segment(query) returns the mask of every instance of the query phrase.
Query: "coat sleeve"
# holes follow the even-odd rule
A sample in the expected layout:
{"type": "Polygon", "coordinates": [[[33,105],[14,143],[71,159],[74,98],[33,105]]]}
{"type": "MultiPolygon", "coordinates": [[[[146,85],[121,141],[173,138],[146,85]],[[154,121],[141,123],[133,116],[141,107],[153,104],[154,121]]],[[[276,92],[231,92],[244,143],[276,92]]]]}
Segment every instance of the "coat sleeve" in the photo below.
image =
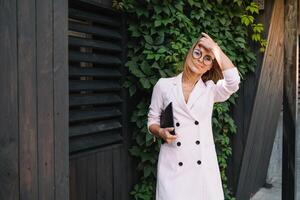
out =
{"type": "Polygon", "coordinates": [[[163,95],[161,82],[162,79],[160,78],[153,88],[152,96],[151,99],[151,103],[149,107],[148,115],[147,128],[149,133],[152,134],[149,129],[150,125],[155,124],[160,124],[160,116],[161,112],[163,109],[163,95]]]}
{"type": "Polygon", "coordinates": [[[238,70],[236,67],[232,67],[234,68],[227,69],[222,71],[224,78],[225,79],[218,80],[216,84],[214,86],[214,102],[223,102],[227,100],[231,95],[239,89],[240,77],[238,70]]]}

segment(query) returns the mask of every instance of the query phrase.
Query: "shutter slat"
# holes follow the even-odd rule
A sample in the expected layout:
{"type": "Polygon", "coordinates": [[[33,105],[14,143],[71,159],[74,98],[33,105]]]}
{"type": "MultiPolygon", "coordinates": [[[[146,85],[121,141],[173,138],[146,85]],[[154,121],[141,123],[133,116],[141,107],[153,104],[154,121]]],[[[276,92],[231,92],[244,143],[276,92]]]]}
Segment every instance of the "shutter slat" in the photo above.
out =
{"type": "Polygon", "coordinates": [[[109,42],[103,41],[99,41],[85,38],[69,37],[69,45],[71,46],[75,46],[88,47],[96,49],[109,51],[116,52],[120,52],[123,50],[117,45],[109,42]]]}
{"type": "Polygon", "coordinates": [[[118,143],[122,142],[122,138],[120,135],[120,133],[108,132],[107,133],[99,135],[95,134],[96,135],[92,135],[83,139],[81,137],[79,138],[70,138],[70,148],[69,150],[71,154],[74,153],[85,150],[94,148],[98,148],[104,146],[118,143]]]}
{"type": "Polygon", "coordinates": [[[69,120],[71,123],[83,121],[89,120],[93,120],[98,119],[96,120],[101,120],[114,117],[118,117],[122,114],[120,110],[116,108],[112,107],[113,108],[101,108],[101,110],[82,110],[70,111],[69,116],[70,116],[69,120]]]}
{"type": "Polygon", "coordinates": [[[104,68],[88,67],[84,67],[70,66],[69,71],[69,75],[72,76],[91,76],[99,78],[119,78],[122,76],[120,72],[117,69],[113,68],[104,68]]]}
{"type": "Polygon", "coordinates": [[[75,62],[82,62],[97,63],[105,65],[115,65],[119,66],[121,64],[121,60],[118,57],[106,55],[97,54],[89,53],[83,53],[71,51],[69,53],[69,60],[75,62]]]}
{"type": "Polygon", "coordinates": [[[108,81],[102,80],[73,80],[69,82],[69,90],[72,92],[80,91],[82,90],[87,91],[85,90],[103,91],[117,91],[121,89],[121,85],[117,82],[108,81]]]}
{"type": "Polygon", "coordinates": [[[103,15],[91,13],[87,12],[72,8],[70,8],[69,11],[69,17],[81,19],[89,20],[102,24],[114,27],[118,27],[122,24],[120,22],[110,17],[103,15]]]}
{"type": "Polygon", "coordinates": [[[71,106],[90,105],[94,104],[95,105],[106,105],[118,103],[121,103],[122,101],[119,96],[112,94],[106,95],[108,94],[104,94],[102,95],[91,95],[79,96],[75,96],[71,95],[69,99],[69,105],[71,106]]]}
{"type": "Polygon", "coordinates": [[[117,121],[100,121],[102,122],[93,123],[85,125],[74,126],[70,127],[70,137],[79,136],[95,133],[119,129],[123,126],[117,121]]]}
{"type": "Polygon", "coordinates": [[[73,22],[69,22],[69,30],[75,31],[79,32],[92,34],[103,38],[111,39],[115,39],[119,40],[122,38],[120,33],[114,30],[108,29],[106,28],[93,26],[89,25],[81,24],[73,22]]]}

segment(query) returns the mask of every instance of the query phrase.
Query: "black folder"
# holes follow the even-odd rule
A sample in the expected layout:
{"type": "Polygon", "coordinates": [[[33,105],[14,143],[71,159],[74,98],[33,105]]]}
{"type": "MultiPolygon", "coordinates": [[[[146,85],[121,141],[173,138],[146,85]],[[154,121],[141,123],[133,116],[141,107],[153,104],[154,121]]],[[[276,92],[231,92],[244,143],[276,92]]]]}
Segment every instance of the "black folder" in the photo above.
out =
{"type": "MultiPolygon", "coordinates": [[[[174,127],[173,111],[172,102],[170,102],[165,109],[161,112],[160,119],[160,126],[161,128],[174,127]]],[[[175,135],[175,128],[174,130],[170,132],[170,134],[175,135]]]]}

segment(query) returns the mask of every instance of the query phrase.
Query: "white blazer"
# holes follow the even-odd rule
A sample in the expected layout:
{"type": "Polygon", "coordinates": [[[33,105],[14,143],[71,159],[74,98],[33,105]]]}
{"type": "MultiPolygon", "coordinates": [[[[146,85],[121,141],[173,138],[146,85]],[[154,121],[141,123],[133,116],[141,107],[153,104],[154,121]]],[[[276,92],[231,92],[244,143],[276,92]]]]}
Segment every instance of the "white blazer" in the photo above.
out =
{"type": "Polygon", "coordinates": [[[160,78],[154,87],[149,108],[147,125],[149,134],[152,134],[149,129],[150,124],[160,124],[160,113],[171,101],[173,105],[175,132],[178,138],[170,144],[166,143],[162,144],[160,148],[157,170],[156,200],[223,200],[224,196],[213,136],[211,123],[213,107],[214,103],[226,101],[232,94],[238,90],[240,81],[239,71],[234,67],[223,71],[224,79],[219,80],[216,84],[211,80],[204,82],[200,79],[196,84],[190,95],[187,103],[185,103],[182,87],[182,72],[177,76],[169,78],[160,78]]]}

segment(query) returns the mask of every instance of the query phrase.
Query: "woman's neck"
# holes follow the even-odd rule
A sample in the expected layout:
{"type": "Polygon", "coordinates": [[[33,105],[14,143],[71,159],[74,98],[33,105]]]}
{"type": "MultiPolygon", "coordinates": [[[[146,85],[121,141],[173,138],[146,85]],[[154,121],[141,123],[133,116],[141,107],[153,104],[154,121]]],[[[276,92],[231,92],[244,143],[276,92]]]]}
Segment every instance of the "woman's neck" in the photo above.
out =
{"type": "Polygon", "coordinates": [[[194,86],[198,81],[199,80],[201,79],[202,73],[201,75],[193,74],[190,75],[188,79],[187,76],[184,74],[182,81],[183,83],[190,86],[194,86]]]}

